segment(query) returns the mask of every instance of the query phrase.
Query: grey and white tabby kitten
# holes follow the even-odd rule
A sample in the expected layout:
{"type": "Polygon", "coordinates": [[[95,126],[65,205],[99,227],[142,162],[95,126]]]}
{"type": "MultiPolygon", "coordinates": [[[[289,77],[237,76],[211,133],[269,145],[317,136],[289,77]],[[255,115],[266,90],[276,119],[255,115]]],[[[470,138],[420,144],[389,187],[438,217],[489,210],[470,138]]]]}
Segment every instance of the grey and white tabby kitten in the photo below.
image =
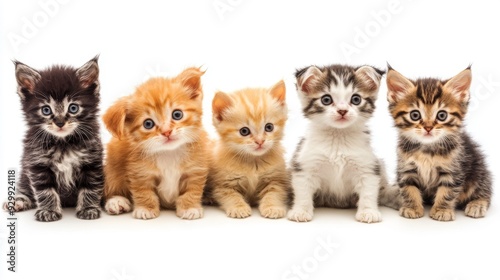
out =
{"type": "Polygon", "coordinates": [[[14,202],[6,202],[3,208],[20,211],[37,208],[35,215],[37,221],[55,221],[62,218],[62,207],[76,207],[78,219],[95,219],[100,217],[100,204],[103,187],[103,149],[100,137],[98,119],[99,89],[97,56],[78,69],[66,66],[53,66],[42,71],[38,71],[22,63],[15,61],[15,71],[22,108],[28,128],[24,140],[24,151],[21,164],[22,168],[14,202]]]}
{"type": "Polygon", "coordinates": [[[325,67],[310,66],[296,72],[297,88],[305,117],[310,120],[306,135],[300,142],[291,163],[292,171],[292,184],[294,192],[294,204],[287,217],[293,221],[303,222],[312,220],[314,207],[357,208],[356,220],[367,223],[380,222],[382,218],[378,208],[379,194],[384,201],[390,202],[390,206],[396,208],[398,191],[395,187],[389,188],[383,163],[375,156],[370,144],[370,135],[367,123],[374,111],[381,78],[385,72],[370,66],[353,67],[342,65],[333,65],[325,67]]]}

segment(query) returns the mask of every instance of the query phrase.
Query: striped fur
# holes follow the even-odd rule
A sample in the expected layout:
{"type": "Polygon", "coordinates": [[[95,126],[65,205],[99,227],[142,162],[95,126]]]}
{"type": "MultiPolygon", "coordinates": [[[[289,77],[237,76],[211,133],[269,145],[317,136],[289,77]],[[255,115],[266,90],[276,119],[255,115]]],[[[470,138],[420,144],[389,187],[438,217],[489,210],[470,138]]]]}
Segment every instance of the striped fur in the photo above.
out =
{"type": "Polygon", "coordinates": [[[399,213],[405,218],[421,218],[424,214],[423,204],[433,205],[430,214],[431,218],[441,221],[450,221],[455,219],[455,208],[465,209],[465,215],[476,218],[484,216],[491,201],[492,189],[492,180],[483,155],[478,146],[463,129],[463,120],[467,112],[471,74],[471,69],[467,68],[452,79],[444,81],[432,78],[409,80],[393,69],[389,70],[387,79],[389,108],[399,132],[398,153],[398,167],[397,178],[403,203],[399,213]],[[421,118],[411,118],[417,111],[421,118]]]}
{"type": "Polygon", "coordinates": [[[20,178],[17,191],[15,211],[21,211],[37,207],[35,216],[38,221],[55,221],[62,218],[62,207],[76,207],[78,219],[97,219],[100,215],[100,203],[104,181],[102,161],[103,150],[100,138],[98,121],[99,89],[97,56],[78,69],[65,66],[54,66],[40,72],[19,62],[15,62],[18,91],[28,128],[24,141],[24,148],[20,178]],[[70,112],[69,107],[78,104],[78,111],[70,112]],[[43,114],[44,109],[50,108],[50,114],[43,114]]]}

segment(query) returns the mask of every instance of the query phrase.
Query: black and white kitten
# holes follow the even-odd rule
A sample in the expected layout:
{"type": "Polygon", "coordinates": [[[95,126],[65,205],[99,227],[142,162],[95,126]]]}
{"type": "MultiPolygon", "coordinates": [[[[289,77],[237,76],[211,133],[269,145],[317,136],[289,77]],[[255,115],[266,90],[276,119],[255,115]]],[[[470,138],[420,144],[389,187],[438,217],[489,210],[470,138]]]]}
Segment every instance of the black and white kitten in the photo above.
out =
{"type": "MultiPolygon", "coordinates": [[[[78,69],[66,66],[54,66],[42,71],[38,71],[22,63],[15,61],[15,70],[21,102],[28,129],[25,136],[21,175],[16,192],[15,203],[10,209],[21,211],[37,207],[36,220],[45,222],[59,220],[62,216],[62,207],[76,207],[78,219],[95,219],[100,217],[100,204],[103,187],[103,150],[99,130],[98,116],[99,94],[98,67],[97,56],[78,69]]],[[[9,208],[7,203],[3,208],[9,208]]]]}

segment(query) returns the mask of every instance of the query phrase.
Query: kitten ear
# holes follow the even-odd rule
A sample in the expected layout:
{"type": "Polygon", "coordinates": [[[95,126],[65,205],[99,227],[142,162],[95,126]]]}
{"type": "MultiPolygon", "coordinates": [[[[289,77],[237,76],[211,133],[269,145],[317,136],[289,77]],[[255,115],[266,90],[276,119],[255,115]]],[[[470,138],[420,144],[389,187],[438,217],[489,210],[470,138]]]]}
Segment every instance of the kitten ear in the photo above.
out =
{"type": "Polygon", "coordinates": [[[92,59],[79,68],[77,69],[76,74],[79,80],[81,85],[83,88],[87,88],[92,85],[96,83],[98,84],[99,69],[98,66],[98,56],[97,56],[92,59]]]}
{"type": "Polygon", "coordinates": [[[15,72],[16,78],[18,85],[18,93],[21,99],[25,99],[25,92],[26,90],[32,94],[36,84],[40,81],[41,77],[40,73],[36,70],[18,61],[14,61],[15,67],[15,72]]]}
{"type": "Polygon", "coordinates": [[[385,72],[385,71],[380,70],[370,66],[362,66],[355,71],[355,75],[358,81],[360,81],[360,88],[368,92],[373,92],[378,90],[380,85],[380,83],[382,76],[385,72]]]}
{"type": "Polygon", "coordinates": [[[178,80],[179,79],[183,86],[187,88],[191,99],[195,99],[200,96],[202,96],[201,76],[206,72],[200,70],[200,68],[192,67],[186,69],[177,76],[178,80]]]}
{"type": "Polygon", "coordinates": [[[415,86],[410,80],[406,78],[398,72],[389,67],[389,70],[387,74],[386,83],[387,81],[388,94],[387,98],[390,103],[395,103],[410,92],[415,86]]]}
{"type": "Polygon", "coordinates": [[[215,94],[215,95],[212,102],[212,106],[213,116],[215,120],[216,118],[219,122],[223,120],[223,115],[224,111],[232,105],[232,102],[230,96],[225,93],[220,91],[215,94]]]}
{"type": "Polygon", "coordinates": [[[472,79],[471,70],[469,66],[468,68],[464,70],[449,80],[445,83],[444,88],[445,89],[452,93],[454,97],[460,101],[464,102],[468,102],[470,98],[470,93],[469,91],[472,79]]]}
{"type": "Polygon", "coordinates": [[[106,112],[103,116],[103,121],[106,127],[111,133],[115,137],[119,139],[125,135],[125,121],[128,104],[128,96],[120,99],[111,106],[106,112]]]}
{"type": "Polygon", "coordinates": [[[283,80],[281,80],[271,88],[270,91],[271,96],[280,102],[281,105],[285,104],[286,94],[286,88],[285,84],[283,80]]]}
{"type": "Polygon", "coordinates": [[[312,93],[314,82],[318,80],[322,74],[322,73],[318,68],[314,66],[309,66],[306,71],[302,70],[298,71],[296,74],[297,81],[297,85],[298,89],[306,94],[308,94],[312,93]]]}

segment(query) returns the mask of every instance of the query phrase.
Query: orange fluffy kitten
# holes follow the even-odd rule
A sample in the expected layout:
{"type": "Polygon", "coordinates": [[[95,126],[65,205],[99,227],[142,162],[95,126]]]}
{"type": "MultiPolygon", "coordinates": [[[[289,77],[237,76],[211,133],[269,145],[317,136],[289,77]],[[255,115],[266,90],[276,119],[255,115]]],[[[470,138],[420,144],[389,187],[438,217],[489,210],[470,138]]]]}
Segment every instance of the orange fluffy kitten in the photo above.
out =
{"type": "Polygon", "coordinates": [[[177,216],[186,219],[196,219],[203,216],[201,200],[208,171],[208,165],[206,148],[207,137],[202,125],[202,91],[200,78],[204,74],[197,68],[188,68],[174,78],[153,78],[139,86],[134,94],[119,99],[102,117],[108,130],[114,135],[107,147],[107,161],[105,165],[106,180],[104,192],[106,213],[117,214],[131,211],[133,202],[133,218],[148,219],[158,217],[161,208],[176,209],[177,216]]]}
{"type": "Polygon", "coordinates": [[[220,137],[216,144],[212,157],[206,194],[209,201],[216,201],[230,218],[244,218],[251,215],[251,206],[258,204],[261,215],[267,218],[281,218],[286,214],[289,185],[289,180],[283,156],[284,152],[280,142],[283,136],[283,132],[287,116],[287,108],[285,102],[285,83],[281,81],[270,89],[244,89],[231,94],[220,92],[216,93],[212,103],[213,111],[213,122],[220,137]]]}

